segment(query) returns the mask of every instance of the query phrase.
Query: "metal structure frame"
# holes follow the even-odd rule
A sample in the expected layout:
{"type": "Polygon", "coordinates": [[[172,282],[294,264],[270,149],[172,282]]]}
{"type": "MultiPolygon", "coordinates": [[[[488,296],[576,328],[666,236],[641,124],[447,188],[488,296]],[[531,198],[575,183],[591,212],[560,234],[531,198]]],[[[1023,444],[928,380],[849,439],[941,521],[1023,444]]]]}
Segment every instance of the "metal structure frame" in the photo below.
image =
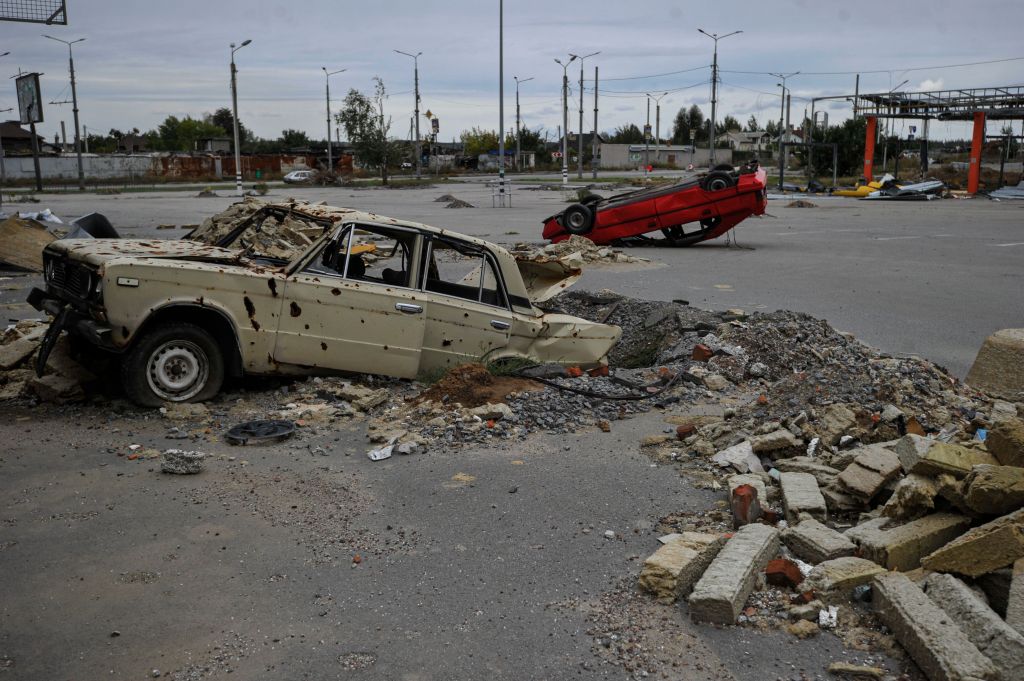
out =
{"type": "Polygon", "coordinates": [[[1024,120],[1024,86],[1008,86],[919,92],[894,92],[854,95],[854,106],[867,120],[864,162],[864,178],[872,179],[878,119],[909,119],[951,121],[973,121],[973,130],[968,175],[968,193],[977,193],[980,185],[981,155],[985,137],[985,124],[987,120],[1024,120]]]}
{"type": "Polygon", "coordinates": [[[0,0],[0,21],[6,21],[30,23],[49,25],[68,25],[67,19],[66,0],[0,0]]]}

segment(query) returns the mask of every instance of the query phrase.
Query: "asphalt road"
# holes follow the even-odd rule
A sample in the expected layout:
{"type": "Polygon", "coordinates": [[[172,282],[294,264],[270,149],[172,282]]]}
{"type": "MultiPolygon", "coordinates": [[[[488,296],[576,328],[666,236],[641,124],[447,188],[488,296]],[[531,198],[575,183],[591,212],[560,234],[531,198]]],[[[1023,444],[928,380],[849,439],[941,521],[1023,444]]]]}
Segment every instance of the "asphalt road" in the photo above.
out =
{"type": "MultiPolygon", "coordinates": [[[[919,354],[964,377],[983,339],[997,329],[1021,326],[1024,311],[1024,201],[948,200],[919,203],[868,202],[852,199],[811,197],[817,208],[787,208],[790,197],[769,201],[769,217],[744,221],[734,233],[740,247],[726,247],[724,239],[687,249],[631,249],[663,266],[636,269],[596,268],[586,272],[579,286],[610,289],[649,299],[686,299],[699,306],[753,310],[793,309],[820,317],[887,352],[919,354]]],[[[540,240],[540,220],[562,209],[571,193],[557,189],[515,187],[510,208],[492,209],[491,189],[479,182],[450,182],[423,189],[275,188],[268,198],[298,197],[359,208],[449,228],[502,243],[540,240]],[[477,207],[455,210],[433,200],[449,193],[477,207]]],[[[65,219],[97,210],[106,214],[125,236],[178,237],[183,230],[156,230],[158,224],[194,224],[234,202],[234,197],[196,198],[190,191],[111,195],[44,195],[42,204],[21,204],[22,209],[50,208],[65,219]]],[[[12,319],[33,313],[20,304],[31,278],[0,272],[5,279],[0,296],[12,319]]]]}

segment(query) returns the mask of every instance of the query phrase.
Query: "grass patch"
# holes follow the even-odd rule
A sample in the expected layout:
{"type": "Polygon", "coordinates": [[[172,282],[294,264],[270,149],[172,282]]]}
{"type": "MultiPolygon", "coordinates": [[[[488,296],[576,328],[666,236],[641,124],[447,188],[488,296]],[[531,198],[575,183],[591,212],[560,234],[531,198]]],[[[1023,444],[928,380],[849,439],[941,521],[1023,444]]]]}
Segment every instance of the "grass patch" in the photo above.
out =
{"type": "Polygon", "coordinates": [[[511,357],[491,361],[486,364],[486,368],[489,373],[494,376],[516,376],[523,370],[537,364],[536,362],[525,358],[511,357]]]}

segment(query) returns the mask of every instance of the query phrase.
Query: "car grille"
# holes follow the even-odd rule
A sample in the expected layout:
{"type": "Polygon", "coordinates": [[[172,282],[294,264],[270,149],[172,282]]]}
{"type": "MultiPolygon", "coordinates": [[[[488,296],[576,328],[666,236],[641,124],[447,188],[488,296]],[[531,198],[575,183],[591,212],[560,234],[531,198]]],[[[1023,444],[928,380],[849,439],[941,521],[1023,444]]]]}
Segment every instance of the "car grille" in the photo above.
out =
{"type": "Polygon", "coordinates": [[[84,266],[57,259],[50,260],[50,266],[47,270],[47,285],[73,298],[82,300],[86,299],[90,291],[91,283],[91,275],[89,270],[84,266]]]}

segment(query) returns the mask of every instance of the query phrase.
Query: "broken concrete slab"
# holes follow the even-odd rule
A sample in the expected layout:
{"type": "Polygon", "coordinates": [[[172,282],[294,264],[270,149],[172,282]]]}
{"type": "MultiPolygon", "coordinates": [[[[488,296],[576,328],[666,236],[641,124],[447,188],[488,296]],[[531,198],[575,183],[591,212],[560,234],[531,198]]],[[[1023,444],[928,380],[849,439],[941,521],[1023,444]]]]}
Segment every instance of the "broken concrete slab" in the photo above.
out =
{"type": "Polygon", "coordinates": [[[842,514],[855,513],[864,510],[866,506],[865,502],[841,489],[837,482],[831,485],[821,488],[821,492],[826,501],[826,503],[829,513],[834,514],[842,514]]]}
{"type": "Polygon", "coordinates": [[[41,377],[33,377],[28,383],[28,389],[43,401],[58,404],[63,404],[84,399],[84,392],[81,384],[76,380],[56,374],[51,374],[41,377]]]}
{"type": "Polygon", "coordinates": [[[1006,622],[1018,632],[1024,635],[1024,558],[1015,561],[1012,568],[1011,583],[1008,594],[1006,612],[1006,622]]]}
{"type": "Polygon", "coordinates": [[[7,370],[14,368],[26,360],[36,349],[40,343],[47,327],[43,325],[41,332],[22,335],[0,346],[0,369],[7,370]]]}
{"type": "Polygon", "coordinates": [[[196,474],[202,471],[205,465],[204,460],[206,455],[201,452],[195,451],[188,451],[176,449],[168,449],[163,454],[163,459],[161,462],[161,471],[167,473],[182,475],[187,475],[196,474]]]}
{"type": "Polygon", "coordinates": [[[35,220],[20,217],[15,215],[0,222],[0,262],[5,262],[16,267],[36,272],[43,272],[42,250],[51,242],[57,238],[46,230],[46,226],[35,220]]]}
{"type": "Polygon", "coordinates": [[[994,455],[1000,465],[1013,466],[1024,467],[1024,419],[1008,419],[998,423],[989,430],[985,442],[986,448],[994,455]]]}
{"type": "Polygon", "coordinates": [[[779,550],[779,531],[771,527],[759,524],[750,524],[738,530],[714,559],[694,588],[688,600],[691,618],[695,621],[722,624],[734,624],[756,583],[758,575],[779,550]]]}
{"type": "Polygon", "coordinates": [[[814,476],[820,488],[830,485],[841,471],[807,456],[798,456],[796,457],[779,459],[773,462],[774,467],[782,473],[791,472],[809,473],[814,476]]]}
{"type": "Polygon", "coordinates": [[[975,577],[1012,564],[1017,560],[1024,557],[1024,508],[1015,512],[974,528],[926,556],[921,562],[922,567],[939,572],[950,572],[975,577]]]}
{"type": "Polygon", "coordinates": [[[845,556],[852,556],[856,549],[855,544],[842,534],[814,519],[807,519],[794,526],[787,528],[782,533],[782,541],[796,556],[807,562],[814,564],[845,556]]]}
{"type": "Polygon", "coordinates": [[[639,579],[640,587],[651,593],[663,603],[671,603],[690,594],[694,585],[704,572],[725,543],[725,538],[717,535],[689,532],[683,532],[666,543],[645,560],[639,579]]]}
{"type": "Polygon", "coordinates": [[[815,590],[824,596],[828,595],[837,596],[846,594],[856,587],[866,584],[871,583],[875,576],[886,572],[885,568],[869,560],[851,556],[845,556],[825,561],[814,567],[810,572],[804,584],[805,588],[815,590]]]}
{"type": "Polygon", "coordinates": [[[1024,329],[1003,329],[992,334],[985,339],[965,380],[966,383],[991,395],[1015,401],[1024,400],[1024,329]]]}
{"type": "Polygon", "coordinates": [[[1005,622],[963,582],[950,574],[932,574],[926,581],[925,589],[927,596],[950,617],[982,654],[989,658],[1004,679],[1021,678],[1017,675],[1024,671],[1024,637],[1005,622]]]}
{"type": "Polygon", "coordinates": [[[750,440],[752,451],[756,454],[764,454],[773,458],[782,456],[788,453],[794,454],[803,452],[806,447],[803,441],[787,429],[779,429],[769,433],[755,436],[750,440]]]}
{"type": "MultiPolygon", "coordinates": [[[[900,525],[893,526],[889,518],[881,518],[863,523],[846,531],[845,535],[860,546],[861,555],[890,570],[909,571],[922,565],[922,559],[961,535],[970,527],[970,519],[960,515],[947,513],[937,513],[900,525]]],[[[928,569],[941,570],[930,565],[924,565],[928,569]]]]}
{"type": "Polygon", "coordinates": [[[913,520],[929,513],[934,510],[934,501],[939,492],[934,479],[918,474],[908,474],[897,483],[892,495],[882,508],[882,515],[894,519],[904,521],[913,520]]]}
{"type": "Polygon", "coordinates": [[[893,632],[897,640],[907,651],[928,678],[932,681],[997,681],[998,673],[991,661],[985,657],[952,620],[920,588],[904,575],[897,573],[888,573],[876,576],[873,583],[873,604],[879,617],[893,632]]]}
{"type": "Polygon", "coordinates": [[[764,470],[759,458],[754,454],[749,441],[744,441],[717,453],[710,459],[715,463],[724,468],[732,467],[740,473],[746,473],[751,471],[760,472],[764,470]]]}
{"type": "Polygon", "coordinates": [[[901,468],[900,461],[895,452],[880,445],[870,445],[854,450],[859,452],[853,462],[840,473],[837,480],[846,491],[866,501],[872,500],[888,483],[899,475],[901,468]]]}
{"type": "Polygon", "coordinates": [[[986,451],[961,446],[915,435],[909,434],[900,440],[895,448],[904,472],[931,476],[949,474],[959,478],[965,477],[974,465],[985,464],[997,465],[998,461],[986,451]]]}
{"type": "Polygon", "coordinates": [[[1024,507],[1024,467],[980,465],[974,468],[964,481],[963,490],[966,506],[976,512],[989,515],[1002,515],[1024,507]]]}
{"type": "Polygon", "coordinates": [[[837,444],[841,436],[856,426],[856,413],[843,404],[835,404],[827,407],[818,415],[818,423],[816,430],[826,444],[833,446],[837,444]]]}
{"type": "Polygon", "coordinates": [[[825,520],[827,516],[827,507],[823,496],[813,475],[806,473],[780,473],[780,480],[784,512],[787,520],[791,525],[800,522],[801,514],[806,513],[819,520],[825,520]]]}

